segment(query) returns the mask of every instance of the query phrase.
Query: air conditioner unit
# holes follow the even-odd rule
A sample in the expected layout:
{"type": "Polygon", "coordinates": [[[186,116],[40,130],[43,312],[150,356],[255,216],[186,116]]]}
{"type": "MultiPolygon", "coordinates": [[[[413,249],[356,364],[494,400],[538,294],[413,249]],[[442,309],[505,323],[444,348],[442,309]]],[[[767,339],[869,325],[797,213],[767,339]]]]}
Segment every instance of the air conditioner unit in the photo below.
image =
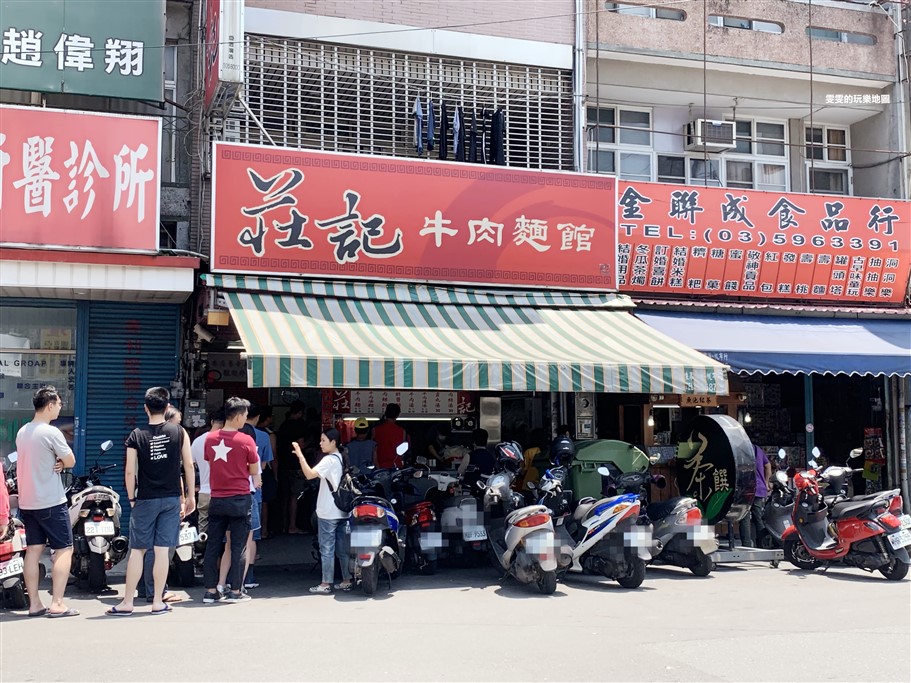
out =
{"type": "Polygon", "coordinates": [[[733,148],[735,144],[735,124],[731,121],[718,121],[703,119],[698,119],[686,124],[684,128],[685,140],[685,149],[689,151],[718,152],[733,148]]]}

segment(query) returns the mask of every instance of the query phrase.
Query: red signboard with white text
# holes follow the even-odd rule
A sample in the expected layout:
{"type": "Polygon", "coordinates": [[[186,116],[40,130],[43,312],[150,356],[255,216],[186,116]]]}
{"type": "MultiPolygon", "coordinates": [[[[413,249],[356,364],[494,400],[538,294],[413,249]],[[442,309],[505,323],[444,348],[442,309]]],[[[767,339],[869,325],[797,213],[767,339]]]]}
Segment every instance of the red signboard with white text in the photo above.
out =
{"type": "Polygon", "coordinates": [[[153,118],[89,113],[29,107],[0,106],[0,245],[156,252],[158,248],[159,218],[160,119],[153,118]]]}
{"type": "Polygon", "coordinates": [[[223,272],[341,277],[606,290],[615,289],[616,234],[615,229],[616,186],[613,178],[600,176],[296,150],[216,142],[214,149],[212,271],[223,272]]]}
{"type": "Polygon", "coordinates": [[[618,190],[618,281],[622,292],[704,296],[901,304],[905,296],[911,270],[911,202],[897,200],[784,193],[621,181],[618,190]]]}

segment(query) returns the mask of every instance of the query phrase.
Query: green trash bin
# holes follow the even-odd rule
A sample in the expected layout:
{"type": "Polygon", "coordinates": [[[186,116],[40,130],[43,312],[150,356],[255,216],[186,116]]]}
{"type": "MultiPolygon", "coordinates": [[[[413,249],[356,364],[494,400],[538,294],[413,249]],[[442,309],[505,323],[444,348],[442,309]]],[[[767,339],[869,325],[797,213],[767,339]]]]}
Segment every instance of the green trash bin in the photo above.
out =
{"type": "Polygon", "coordinates": [[[602,498],[602,476],[597,471],[599,467],[613,464],[620,473],[645,471],[649,466],[648,456],[642,451],[631,444],[617,440],[598,439],[575,442],[576,454],[570,469],[570,482],[575,500],[588,496],[598,499],[602,498]]]}

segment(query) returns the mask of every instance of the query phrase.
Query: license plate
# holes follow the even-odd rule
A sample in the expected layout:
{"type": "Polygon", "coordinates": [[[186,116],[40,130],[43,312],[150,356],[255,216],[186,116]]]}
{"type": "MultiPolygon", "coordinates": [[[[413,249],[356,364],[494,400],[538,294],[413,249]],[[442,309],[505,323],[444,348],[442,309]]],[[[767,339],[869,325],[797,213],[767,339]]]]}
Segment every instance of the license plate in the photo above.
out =
{"type": "Polygon", "coordinates": [[[195,543],[198,539],[198,534],[195,527],[188,527],[180,530],[178,545],[185,545],[195,543]]]}
{"type": "Polygon", "coordinates": [[[911,545],[911,530],[904,529],[900,531],[889,535],[887,537],[892,547],[896,549],[903,547],[907,545],[911,545]]]}
{"type": "Polygon", "coordinates": [[[24,563],[21,557],[11,559],[7,562],[0,564],[0,579],[4,579],[23,573],[24,567],[24,563]]]}
{"type": "Polygon", "coordinates": [[[467,541],[483,540],[487,540],[487,534],[485,528],[463,528],[463,539],[467,541]]]}
{"type": "Polygon", "coordinates": [[[911,528],[911,515],[904,514],[899,516],[899,519],[901,523],[901,529],[907,529],[911,528]]]}
{"type": "Polygon", "coordinates": [[[92,536],[113,535],[115,532],[113,521],[104,521],[100,522],[85,522],[84,531],[85,536],[92,536]]]}

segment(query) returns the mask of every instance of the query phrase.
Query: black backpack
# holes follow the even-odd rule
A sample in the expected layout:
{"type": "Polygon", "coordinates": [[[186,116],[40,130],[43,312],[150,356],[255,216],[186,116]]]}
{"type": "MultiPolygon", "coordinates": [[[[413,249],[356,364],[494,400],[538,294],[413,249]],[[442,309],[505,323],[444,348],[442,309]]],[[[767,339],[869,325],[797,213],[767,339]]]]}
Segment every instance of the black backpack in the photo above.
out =
{"type": "Polygon", "coordinates": [[[356,498],[362,495],[362,493],[357,486],[354,479],[351,475],[350,468],[345,465],[344,459],[339,455],[339,459],[342,466],[342,474],[337,488],[333,489],[330,483],[329,485],[336,507],[343,512],[347,514],[351,512],[354,506],[354,502],[356,498]]]}

